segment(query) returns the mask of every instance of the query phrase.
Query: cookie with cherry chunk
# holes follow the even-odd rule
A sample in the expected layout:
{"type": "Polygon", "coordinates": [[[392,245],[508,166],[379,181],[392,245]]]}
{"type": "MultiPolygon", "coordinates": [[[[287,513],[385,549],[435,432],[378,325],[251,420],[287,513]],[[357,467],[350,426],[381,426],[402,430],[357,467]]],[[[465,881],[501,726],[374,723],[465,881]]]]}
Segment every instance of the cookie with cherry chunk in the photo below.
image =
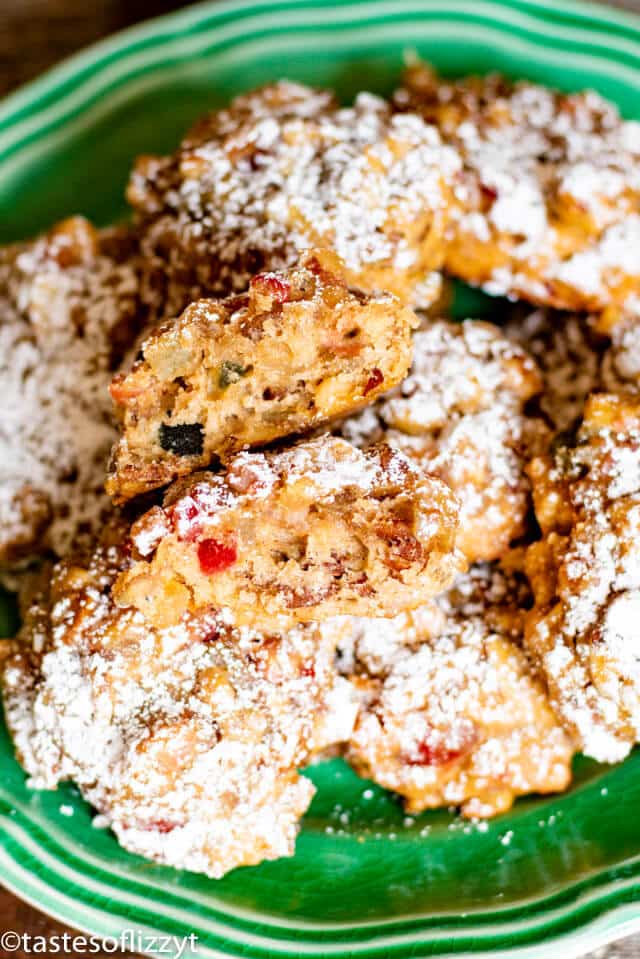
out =
{"type": "Polygon", "coordinates": [[[122,422],[121,436],[114,449],[107,489],[117,502],[165,484],[247,447],[259,446],[295,433],[301,433],[374,400],[383,391],[395,386],[406,374],[411,361],[411,331],[419,320],[391,294],[368,295],[346,287],[342,265],[332,253],[318,251],[305,254],[294,269],[254,276],[246,293],[222,300],[198,300],[178,318],[163,325],[143,342],[140,358],[129,373],[116,376],[110,389],[122,422]]]}
{"type": "Polygon", "coordinates": [[[284,635],[235,627],[228,615],[209,607],[169,628],[154,627],[134,609],[115,606],[110,590],[114,579],[132,564],[123,530],[113,529],[86,557],[63,560],[28,610],[20,635],[14,642],[0,641],[0,667],[5,713],[19,759],[29,776],[32,789],[50,789],[72,779],[124,848],[156,862],[218,878],[231,869],[293,854],[299,822],[314,794],[313,784],[297,772],[319,753],[349,737],[357,705],[348,681],[338,676],[334,667],[335,638],[331,626],[302,625],[284,635]]]}
{"type": "Polygon", "coordinates": [[[459,513],[454,496],[443,483],[424,474],[400,453],[383,444],[362,452],[340,438],[325,436],[276,453],[240,453],[229,462],[226,472],[197,474],[169,489],[162,507],[153,508],[132,526],[131,543],[137,562],[116,581],[113,594],[120,605],[137,607],[151,623],[177,623],[185,613],[211,606],[231,608],[237,622],[260,626],[277,623],[281,626],[343,614],[391,615],[416,605],[446,587],[462,561],[454,548],[459,513]]]}
{"type": "Polygon", "coordinates": [[[488,817],[507,811],[520,794],[562,792],[570,782],[573,745],[553,712],[541,682],[534,675],[521,647],[523,607],[529,600],[528,586],[520,568],[522,559],[510,554],[503,566],[480,564],[458,578],[453,587],[433,602],[391,619],[354,618],[338,646],[338,666],[361,693],[361,709],[345,755],[358,773],[401,795],[406,810],[412,813],[443,806],[459,806],[466,817],[488,817]]]}

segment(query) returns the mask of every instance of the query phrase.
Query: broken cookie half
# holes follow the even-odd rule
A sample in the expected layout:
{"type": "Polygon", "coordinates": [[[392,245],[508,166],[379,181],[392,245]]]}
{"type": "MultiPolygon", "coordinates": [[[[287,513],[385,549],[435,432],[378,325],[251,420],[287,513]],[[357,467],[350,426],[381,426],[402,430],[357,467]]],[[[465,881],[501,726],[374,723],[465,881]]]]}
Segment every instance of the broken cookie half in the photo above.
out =
{"type": "Polygon", "coordinates": [[[276,453],[238,453],[224,473],[199,473],[169,489],[163,506],[150,509],[132,528],[132,549],[138,561],[118,579],[113,590],[117,604],[137,606],[152,623],[177,623],[184,614],[206,606],[231,607],[238,623],[284,626],[344,614],[386,616],[414,607],[446,587],[461,563],[454,547],[459,514],[455,497],[442,482],[423,473],[399,452],[383,444],[362,452],[340,438],[325,436],[276,453]]]}
{"type": "Polygon", "coordinates": [[[107,490],[118,503],[206,466],[216,459],[224,460],[242,448],[257,446],[316,427],[333,417],[358,409],[401,381],[411,365],[411,331],[418,321],[414,314],[390,294],[367,295],[347,287],[338,258],[323,251],[305,254],[295,269],[254,276],[246,293],[223,300],[200,300],[146,338],[139,360],[129,373],[116,376],[110,389],[122,422],[122,434],[114,449],[107,490]]]}

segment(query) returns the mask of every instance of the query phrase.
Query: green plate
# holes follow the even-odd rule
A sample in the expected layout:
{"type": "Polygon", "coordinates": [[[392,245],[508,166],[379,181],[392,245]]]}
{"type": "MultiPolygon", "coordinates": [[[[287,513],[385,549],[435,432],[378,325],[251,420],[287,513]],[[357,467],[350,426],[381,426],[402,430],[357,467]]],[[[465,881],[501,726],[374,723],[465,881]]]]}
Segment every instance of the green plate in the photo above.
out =
{"type": "MultiPolygon", "coordinates": [[[[50,794],[29,791],[5,733],[0,731],[0,881],[47,912],[91,933],[116,936],[126,929],[199,938],[200,955],[366,957],[466,955],[569,958],[640,926],[640,753],[615,769],[577,760],[574,788],[561,798],[521,800],[512,812],[488,824],[470,825],[441,810],[407,821],[392,798],[356,777],[339,760],[318,766],[309,773],[319,788],[292,859],[238,871],[217,882],[150,864],[119,849],[111,834],[92,828],[90,811],[70,785],[50,794]]],[[[592,86],[616,101],[626,115],[640,117],[640,20],[595,5],[533,0],[367,0],[358,3],[339,0],[253,1],[198,6],[125,33],[81,54],[5,101],[0,110],[0,239],[26,236],[63,215],[80,211],[104,223],[124,213],[123,187],[131,160],[139,152],[170,148],[193,118],[248,87],[283,76],[336,88],[346,98],[362,87],[388,93],[398,75],[404,52],[415,49],[448,74],[496,69],[570,89],[592,86]]]]}

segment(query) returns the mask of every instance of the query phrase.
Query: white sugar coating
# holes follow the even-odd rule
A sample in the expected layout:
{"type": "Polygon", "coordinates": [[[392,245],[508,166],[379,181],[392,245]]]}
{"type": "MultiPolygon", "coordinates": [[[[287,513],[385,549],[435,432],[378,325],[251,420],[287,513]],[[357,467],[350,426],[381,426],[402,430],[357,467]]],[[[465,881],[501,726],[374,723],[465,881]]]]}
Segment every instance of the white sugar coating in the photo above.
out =
{"type": "MultiPolygon", "coordinates": [[[[622,121],[615,106],[591,92],[567,95],[527,82],[512,85],[500,77],[470,78],[452,83],[439,80],[419,66],[408,72],[407,84],[394,98],[401,110],[416,110],[437,123],[445,141],[461,150],[465,174],[455,193],[461,205],[455,232],[465,250],[464,234],[496,249],[494,269],[489,266],[481,281],[491,293],[530,297],[535,301],[554,303],[568,296],[561,286],[569,287],[569,300],[583,294],[593,306],[606,306],[612,295],[620,307],[629,308],[638,295],[636,278],[639,271],[640,142],[637,123],[622,121]],[[616,288],[625,277],[634,293],[619,292],[616,288]]],[[[456,267],[464,272],[464,259],[455,259],[456,267]]]]}
{"type": "Polygon", "coordinates": [[[406,420],[413,424],[411,432],[443,428],[449,421],[452,413],[476,412],[489,406],[496,393],[502,390],[531,393],[526,380],[538,377],[535,364],[522,349],[501,335],[495,326],[478,321],[468,320],[459,325],[436,321],[414,335],[414,361],[410,374],[384,405],[384,419],[391,426],[406,420]]]}
{"type": "Polygon", "coordinates": [[[365,494],[379,484],[381,477],[380,463],[345,441],[332,436],[323,436],[300,443],[290,449],[273,454],[251,453],[239,453],[231,462],[227,475],[227,481],[232,489],[237,485],[241,488],[247,484],[248,476],[252,477],[251,496],[266,497],[277,484],[289,484],[304,483],[322,499],[332,498],[344,488],[355,487],[365,494]]]}
{"type": "Polygon", "coordinates": [[[553,703],[577,736],[582,751],[602,762],[618,762],[640,737],[640,645],[637,626],[640,581],[640,423],[636,399],[599,396],[597,411],[602,420],[609,405],[612,410],[611,423],[599,422],[591,412],[594,401],[588,401],[586,419],[571,446],[558,446],[554,461],[534,464],[537,472],[547,471],[552,490],[539,493],[536,504],[539,517],[551,532],[543,542],[530,547],[526,566],[539,601],[529,615],[526,633],[527,646],[549,684],[553,703]],[[559,533],[554,530],[554,510],[558,510],[559,533]]]}
{"type": "Polygon", "coordinates": [[[372,407],[342,422],[340,429],[343,436],[360,446],[383,440],[398,448],[425,469],[449,483],[460,501],[461,548],[473,559],[490,558],[492,549],[499,551],[521,532],[529,504],[529,485],[523,469],[546,432],[540,420],[525,414],[524,403],[542,387],[536,363],[521,347],[503,335],[497,327],[480,321],[468,320],[459,325],[436,320],[414,335],[414,361],[409,375],[400,386],[372,407]]]}
{"type": "Polygon", "coordinates": [[[447,190],[461,163],[455,151],[442,145],[438,132],[416,116],[394,116],[385,101],[368,94],[359,94],[353,107],[339,109],[330,94],[283,82],[236,99],[229,108],[204,119],[184,141],[175,157],[140,162],[132,175],[128,196],[144,225],[143,247],[152,258],[168,259],[169,273],[176,272],[176,282],[168,293],[176,309],[184,298],[179,271],[192,270],[192,284],[215,293],[243,289],[255,268],[278,269],[292,264],[306,247],[326,245],[335,251],[355,275],[380,267],[401,273],[417,269],[413,284],[423,284],[430,303],[434,293],[429,274],[434,267],[422,269],[422,246],[413,226],[429,213],[439,222],[447,213],[447,190]]]}
{"type": "Polygon", "coordinates": [[[406,457],[394,450],[388,451],[383,457],[378,449],[364,452],[345,440],[328,435],[306,441],[271,457],[270,465],[280,481],[292,484],[303,482],[321,499],[332,498],[346,489],[355,488],[365,495],[379,487],[404,487],[409,477],[418,481],[420,474],[406,457]]]}
{"type": "Polygon", "coordinates": [[[292,854],[299,821],[314,793],[313,785],[295,771],[319,752],[349,737],[357,706],[350,684],[333,671],[333,651],[339,632],[331,626],[298,628],[285,636],[269,636],[229,625],[229,614],[209,610],[200,617],[187,617],[176,627],[156,631],[135,611],[115,609],[107,591],[117,568],[125,562],[117,549],[96,552],[87,572],[65,564],[55,572],[53,602],[42,601],[30,613],[13,656],[5,664],[3,683],[7,720],[32,787],[50,789],[66,779],[73,779],[126,848],[156,861],[218,877],[235,866],[292,854]]]}
{"type": "MultiPolygon", "coordinates": [[[[619,594],[612,601],[606,611],[601,628],[604,643],[611,652],[615,660],[620,663],[620,668],[616,671],[617,675],[613,674],[605,678],[608,683],[615,684],[619,683],[621,674],[632,675],[634,683],[640,683],[640,650],[628,641],[628,637],[634,632],[640,619],[640,589],[636,588],[619,594]]],[[[613,689],[614,695],[618,689],[613,689]]]]}
{"type": "Polygon", "coordinates": [[[436,805],[461,804],[466,815],[487,816],[507,809],[518,793],[563,789],[568,780],[571,745],[547,704],[543,688],[532,675],[519,645],[521,618],[517,607],[526,601],[527,586],[521,573],[508,574],[495,567],[480,565],[461,576],[452,589],[432,604],[391,620],[357,619],[338,647],[340,668],[361,690],[363,704],[347,754],[357,769],[404,796],[409,812],[436,805]]]}
{"type": "MultiPolygon", "coordinates": [[[[606,289],[609,282],[617,274],[635,277],[640,273],[640,215],[629,215],[622,222],[613,224],[605,229],[599,238],[565,259],[552,262],[543,270],[543,276],[550,281],[559,281],[585,294],[598,298],[598,302],[606,303],[606,289]]],[[[621,308],[633,311],[638,291],[634,289],[633,293],[620,304],[621,308]]],[[[640,158],[636,164],[640,170],[640,158]]]]}
{"type": "Polygon", "coordinates": [[[61,556],[77,534],[93,529],[108,504],[102,489],[108,453],[115,436],[108,386],[119,351],[131,343],[137,326],[138,279],[135,261],[128,261],[126,234],[113,231],[96,234],[83,220],[68,221],[35,242],[0,250],[0,380],[2,384],[3,414],[0,426],[0,555],[8,564],[48,547],[61,556]],[[109,249],[116,245],[116,257],[109,249]]]}

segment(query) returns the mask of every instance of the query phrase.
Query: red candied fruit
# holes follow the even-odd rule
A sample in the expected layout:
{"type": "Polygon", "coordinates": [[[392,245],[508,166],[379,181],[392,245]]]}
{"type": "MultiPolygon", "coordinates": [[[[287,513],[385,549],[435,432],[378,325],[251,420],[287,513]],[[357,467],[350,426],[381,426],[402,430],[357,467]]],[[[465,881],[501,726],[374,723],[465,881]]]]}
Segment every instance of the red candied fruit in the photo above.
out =
{"type": "Polygon", "coordinates": [[[371,372],[364,388],[364,396],[383,383],[384,377],[380,369],[374,368],[371,372]]]}
{"type": "Polygon", "coordinates": [[[164,820],[160,819],[149,822],[144,828],[148,831],[157,832],[164,835],[169,833],[178,828],[178,825],[168,820],[164,820]]]}
{"type": "Polygon", "coordinates": [[[209,575],[224,571],[234,564],[237,558],[237,549],[235,543],[225,543],[209,538],[201,541],[198,546],[198,558],[202,572],[209,575]]]}
{"type": "Polygon", "coordinates": [[[274,273],[266,272],[255,276],[251,281],[251,287],[252,291],[269,297],[279,303],[284,303],[289,300],[291,293],[291,286],[289,282],[274,273]]]}
{"type": "Polygon", "coordinates": [[[457,760],[469,753],[477,741],[477,730],[472,723],[463,723],[455,730],[458,743],[457,747],[448,747],[440,739],[438,735],[427,735],[413,746],[410,756],[405,756],[405,760],[409,765],[424,766],[444,766],[457,760]]]}
{"type": "Polygon", "coordinates": [[[422,741],[417,743],[411,756],[407,761],[409,765],[424,766],[444,766],[456,760],[462,756],[465,750],[460,749],[449,749],[439,744],[438,745],[432,744],[427,741],[422,741]]]}

